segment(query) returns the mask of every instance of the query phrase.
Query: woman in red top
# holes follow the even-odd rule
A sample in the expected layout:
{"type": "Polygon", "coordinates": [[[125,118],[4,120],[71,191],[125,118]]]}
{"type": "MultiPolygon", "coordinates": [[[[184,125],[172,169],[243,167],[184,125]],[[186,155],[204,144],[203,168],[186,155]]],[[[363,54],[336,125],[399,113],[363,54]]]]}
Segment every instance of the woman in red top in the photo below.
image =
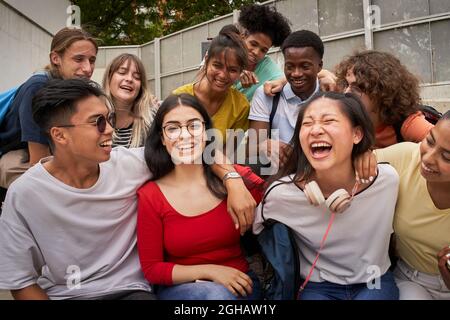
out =
{"type": "Polygon", "coordinates": [[[420,101],[419,81],[396,57],[389,53],[369,50],[357,53],[343,60],[336,68],[337,82],[347,92],[352,92],[360,97],[370,116],[375,128],[376,147],[383,148],[402,141],[420,142],[425,138],[433,126],[418,109],[420,101]]]}
{"type": "MultiPolygon", "coordinates": [[[[212,173],[206,151],[213,149],[207,138],[208,130],[212,128],[212,123],[206,111],[195,97],[187,94],[169,96],[160,107],[156,115],[145,146],[145,156],[147,164],[153,174],[153,179],[138,190],[138,248],[142,269],[147,280],[154,285],[159,285],[156,292],[159,299],[221,300],[226,299],[259,299],[259,284],[257,278],[250,270],[240,246],[240,233],[227,210],[226,193],[221,180],[212,173]]],[[[244,179],[256,202],[261,201],[263,181],[247,168],[236,166],[236,170],[244,179]]]]}

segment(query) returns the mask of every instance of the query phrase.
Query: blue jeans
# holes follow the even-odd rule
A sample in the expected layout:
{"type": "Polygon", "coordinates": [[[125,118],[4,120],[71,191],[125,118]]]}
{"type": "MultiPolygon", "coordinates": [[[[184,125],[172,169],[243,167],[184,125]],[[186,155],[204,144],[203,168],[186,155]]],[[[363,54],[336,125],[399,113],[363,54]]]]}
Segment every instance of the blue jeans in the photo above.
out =
{"type": "Polygon", "coordinates": [[[221,284],[210,281],[192,282],[169,286],[159,286],[157,289],[157,298],[161,300],[257,300],[261,298],[261,287],[257,276],[251,270],[247,274],[249,275],[253,282],[252,294],[246,297],[237,297],[221,284]]]}
{"type": "Polygon", "coordinates": [[[350,285],[341,285],[328,282],[309,282],[303,291],[300,296],[300,300],[399,300],[399,291],[394,279],[392,272],[388,271],[380,278],[380,288],[369,289],[366,283],[350,285]]]}

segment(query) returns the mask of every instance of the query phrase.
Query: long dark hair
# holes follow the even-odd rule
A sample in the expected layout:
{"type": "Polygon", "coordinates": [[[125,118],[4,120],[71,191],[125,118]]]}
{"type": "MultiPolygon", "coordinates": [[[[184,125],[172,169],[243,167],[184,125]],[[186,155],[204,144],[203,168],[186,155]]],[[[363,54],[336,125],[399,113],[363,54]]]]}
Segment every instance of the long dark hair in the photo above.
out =
{"type": "MultiPolygon", "coordinates": [[[[145,160],[150,171],[153,174],[152,181],[157,180],[165,176],[173,170],[175,166],[170,155],[162,142],[163,129],[162,127],[164,118],[167,113],[179,106],[185,106],[193,108],[200,113],[204,121],[205,130],[213,129],[212,121],[206,110],[197,98],[191,95],[183,93],[178,95],[170,95],[163,101],[156,114],[145,143],[145,160]]],[[[226,198],[226,191],[221,180],[213,173],[210,165],[206,163],[202,156],[202,161],[204,172],[209,190],[217,197],[221,199],[226,198]]],[[[212,142],[207,139],[205,148],[209,146],[212,142]]]]}
{"type": "Polygon", "coordinates": [[[358,144],[354,145],[351,156],[353,161],[358,156],[369,150],[373,146],[375,139],[374,128],[369,116],[360,99],[353,94],[349,93],[344,94],[332,92],[321,92],[314,95],[305,106],[302,107],[299,113],[292,139],[290,143],[293,148],[293,150],[286,163],[279,171],[279,172],[270,179],[269,184],[283,177],[293,174],[295,174],[293,181],[296,182],[309,179],[314,171],[301,147],[299,139],[299,134],[305,113],[311,104],[320,98],[327,98],[338,102],[341,110],[351,123],[353,128],[360,127],[363,134],[362,140],[358,144]]]}

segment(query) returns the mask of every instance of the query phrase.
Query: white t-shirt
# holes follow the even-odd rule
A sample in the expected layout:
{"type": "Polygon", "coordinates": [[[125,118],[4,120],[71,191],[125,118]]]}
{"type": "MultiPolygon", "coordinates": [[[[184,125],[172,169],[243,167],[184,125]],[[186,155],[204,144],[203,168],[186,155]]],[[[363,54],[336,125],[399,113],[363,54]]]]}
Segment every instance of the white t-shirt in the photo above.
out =
{"type": "MultiPolygon", "coordinates": [[[[343,214],[336,214],[333,224],[310,281],[317,282],[326,281],[343,285],[365,283],[383,275],[390,266],[390,260],[388,254],[390,236],[393,231],[393,219],[398,190],[399,178],[395,170],[387,164],[378,165],[379,174],[369,187],[355,195],[349,208],[343,214]]],[[[299,187],[292,183],[278,185],[267,196],[264,207],[264,216],[266,220],[270,218],[283,223],[292,229],[299,249],[300,269],[301,276],[304,280],[309,272],[327,228],[331,214],[324,204],[318,207],[310,205],[304,193],[299,187]]],[[[253,229],[255,234],[260,233],[263,229],[261,213],[262,202],[258,207],[253,229]]],[[[290,181],[294,176],[287,176],[281,181],[290,181]]]]}
{"type": "Polygon", "coordinates": [[[125,290],[151,290],[141,271],[136,245],[137,189],[151,177],[145,162],[143,149],[129,149],[118,147],[112,150],[110,160],[100,164],[100,172],[98,180],[90,189],[79,189],[66,185],[51,175],[41,164],[50,158],[44,159],[30,169],[10,186],[6,197],[0,222],[0,289],[20,289],[37,283],[53,299],[90,298],[125,290]]]}
{"type": "MultiPolygon", "coordinates": [[[[293,135],[296,123],[301,106],[307,103],[309,99],[303,100],[294,93],[289,83],[287,83],[283,88],[275,115],[273,119],[272,129],[279,129],[279,140],[285,143],[289,143],[293,135]]],[[[270,122],[270,116],[272,109],[273,101],[273,97],[267,96],[264,92],[263,86],[260,86],[256,91],[251,102],[249,117],[250,120],[265,122],[270,122]]],[[[313,95],[318,92],[320,88],[318,79],[316,83],[316,88],[313,95]]]]}

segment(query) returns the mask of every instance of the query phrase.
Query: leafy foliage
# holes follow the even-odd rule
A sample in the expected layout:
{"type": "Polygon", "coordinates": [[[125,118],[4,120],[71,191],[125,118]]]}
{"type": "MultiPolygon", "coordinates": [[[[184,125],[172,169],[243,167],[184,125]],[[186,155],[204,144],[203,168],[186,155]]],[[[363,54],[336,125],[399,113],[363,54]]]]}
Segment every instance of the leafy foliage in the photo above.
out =
{"type": "Polygon", "coordinates": [[[162,36],[232,12],[235,9],[239,9],[242,5],[257,2],[253,0],[95,0],[72,0],[73,4],[78,5],[81,10],[81,19],[83,27],[93,35],[102,40],[102,45],[121,45],[142,44],[162,36]]]}

